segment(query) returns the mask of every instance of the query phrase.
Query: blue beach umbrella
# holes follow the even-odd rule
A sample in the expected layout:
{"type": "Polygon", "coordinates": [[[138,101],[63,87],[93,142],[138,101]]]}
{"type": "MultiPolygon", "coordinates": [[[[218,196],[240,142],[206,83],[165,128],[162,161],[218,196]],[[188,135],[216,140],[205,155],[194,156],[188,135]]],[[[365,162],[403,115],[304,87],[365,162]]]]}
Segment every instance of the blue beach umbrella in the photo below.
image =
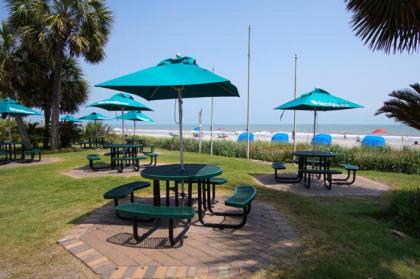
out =
{"type": "Polygon", "coordinates": [[[244,132],[242,133],[238,136],[237,142],[246,142],[247,140],[247,136],[249,136],[249,141],[252,142],[254,141],[254,135],[255,134],[251,133],[244,132]]]}
{"type": "Polygon", "coordinates": [[[363,108],[363,106],[357,104],[335,96],[331,94],[325,90],[319,88],[315,88],[314,90],[308,93],[303,94],[299,97],[293,100],[279,106],[274,109],[277,110],[297,110],[314,111],[313,137],[315,137],[316,133],[316,127],[317,111],[329,111],[351,109],[359,108],[363,108]]]}
{"type": "Polygon", "coordinates": [[[288,143],[289,137],[288,139],[288,134],[286,133],[276,133],[272,136],[271,141],[273,143],[288,143]]]}
{"type": "Polygon", "coordinates": [[[13,116],[23,116],[36,115],[40,115],[40,113],[19,103],[16,101],[9,98],[5,99],[0,100],[0,115],[4,116],[8,116],[9,120],[9,138],[10,142],[12,140],[11,129],[11,124],[10,117],[13,116]]]}
{"type": "Polygon", "coordinates": [[[135,134],[136,126],[136,122],[154,122],[150,117],[144,114],[139,111],[130,111],[128,112],[123,114],[116,117],[116,119],[121,119],[133,121],[134,125],[134,136],[135,134]]]}
{"type": "Polygon", "coordinates": [[[181,169],[183,169],[183,115],[182,106],[184,98],[215,97],[239,97],[238,90],[228,79],[224,78],[198,66],[195,59],[191,57],[177,55],[177,57],[163,60],[158,65],[110,80],[96,85],[96,86],[135,94],[149,100],[177,99],[179,104],[179,122],[180,144],[180,157],[181,169]]]}
{"type": "Polygon", "coordinates": [[[364,137],[362,141],[362,146],[371,147],[384,147],[385,145],[385,141],[384,137],[375,135],[368,135],[364,137]]]}
{"type": "Polygon", "coordinates": [[[332,143],[332,136],[328,134],[316,134],[312,139],[312,144],[315,145],[331,145],[332,143]]]}

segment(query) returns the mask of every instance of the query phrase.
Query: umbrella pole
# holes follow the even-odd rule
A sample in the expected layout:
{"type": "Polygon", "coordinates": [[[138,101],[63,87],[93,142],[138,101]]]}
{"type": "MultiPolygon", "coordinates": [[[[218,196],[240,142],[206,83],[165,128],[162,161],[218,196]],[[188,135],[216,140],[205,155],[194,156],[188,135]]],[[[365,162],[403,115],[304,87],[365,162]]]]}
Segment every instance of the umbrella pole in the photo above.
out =
{"type": "Polygon", "coordinates": [[[184,147],[183,140],[183,122],[182,124],[183,118],[183,101],[181,93],[182,93],[182,89],[177,89],[178,93],[179,112],[179,127],[180,153],[180,160],[181,170],[184,170],[184,160],[183,151],[184,147]]]}
{"type": "Polygon", "coordinates": [[[9,113],[8,117],[9,123],[9,140],[11,143],[12,140],[12,138],[11,129],[12,131],[11,126],[11,117],[9,113]]]}
{"type": "Polygon", "coordinates": [[[315,150],[315,143],[314,139],[316,134],[316,128],[317,114],[316,107],[314,110],[314,116],[313,131],[313,136],[312,140],[313,150],[315,150]]]}
{"type": "Polygon", "coordinates": [[[134,119],[133,123],[134,122],[133,136],[134,139],[136,135],[135,131],[136,133],[136,122],[134,119]]]}
{"type": "MultiPolygon", "coordinates": [[[[293,115],[293,131],[292,135],[293,139],[293,152],[297,151],[296,150],[296,110],[294,110],[293,115]]],[[[297,83],[297,55],[295,55],[295,63],[294,88],[294,99],[296,99],[297,83]]]]}
{"type": "Polygon", "coordinates": [[[211,101],[211,115],[210,132],[210,154],[212,157],[213,153],[213,109],[214,103],[214,99],[212,96],[211,101]]]}
{"type": "Polygon", "coordinates": [[[247,158],[249,161],[250,157],[250,143],[249,139],[250,135],[249,118],[250,100],[250,41],[251,31],[251,27],[249,24],[248,29],[248,70],[247,89],[247,147],[246,152],[247,158]]]}
{"type": "MultiPolygon", "coordinates": [[[[213,119],[214,97],[211,97],[211,118],[210,123],[210,153],[211,157],[213,154],[213,119]]],[[[214,72],[214,67],[212,68],[213,72],[214,72]]]]}
{"type": "Polygon", "coordinates": [[[122,144],[124,144],[124,115],[123,117],[124,112],[124,108],[121,109],[122,116],[121,114],[122,120],[122,144]]]}

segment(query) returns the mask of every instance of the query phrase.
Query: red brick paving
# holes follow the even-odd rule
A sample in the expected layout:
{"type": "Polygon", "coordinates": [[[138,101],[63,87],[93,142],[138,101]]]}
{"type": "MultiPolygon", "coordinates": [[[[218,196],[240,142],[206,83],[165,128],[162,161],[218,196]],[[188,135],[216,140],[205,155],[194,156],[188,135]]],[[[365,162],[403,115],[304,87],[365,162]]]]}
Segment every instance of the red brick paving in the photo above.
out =
{"type": "MultiPolygon", "coordinates": [[[[120,219],[116,217],[111,203],[93,212],[62,239],[59,243],[103,278],[173,278],[222,277],[229,278],[247,276],[262,268],[270,268],[274,260],[298,245],[296,233],[273,206],[254,200],[252,211],[244,228],[237,230],[229,229],[221,230],[203,227],[197,220],[193,220],[193,224],[183,242],[177,248],[168,248],[167,243],[168,232],[165,224],[142,243],[138,244],[133,242],[130,221],[120,219]]],[[[208,216],[209,220],[221,222],[223,217],[213,216],[208,216]]],[[[153,224],[145,224],[140,229],[140,234],[153,224]]],[[[223,203],[218,203],[216,207],[223,210],[223,203]]],[[[227,217],[226,222],[234,219],[227,217]]]]}

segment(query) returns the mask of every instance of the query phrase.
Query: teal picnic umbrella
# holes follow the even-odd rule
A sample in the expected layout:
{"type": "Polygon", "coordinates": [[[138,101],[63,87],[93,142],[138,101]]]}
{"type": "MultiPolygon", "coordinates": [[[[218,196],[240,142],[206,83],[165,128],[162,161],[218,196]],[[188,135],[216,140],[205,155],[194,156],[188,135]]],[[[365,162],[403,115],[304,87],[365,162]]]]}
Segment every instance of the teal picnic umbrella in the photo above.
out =
{"type": "Polygon", "coordinates": [[[299,110],[314,111],[314,116],[313,133],[315,137],[316,131],[316,127],[317,111],[324,111],[343,110],[348,109],[363,108],[363,106],[354,103],[341,98],[335,96],[331,94],[325,90],[319,88],[315,88],[314,90],[308,93],[303,94],[299,97],[275,108],[275,110],[299,110]]]}
{"type": "Polygon", "coordinates": [[[71,115],[65,115],[61,117],[60,120],[60,121],[64,122],[68,122],[73,123],[82,122],[79,119],[71,115]]]}
{"type": "Polygon", "coordinates": [[[136,126],[136,122],[140,121],[143,122],[154,122],[150,117],[144,114],[139,111],[130,111],[128,112],[123,114],[116,117],[116,119],[130,120],[133,121],[134,125],[134,136],[135,134],[136,126]]]}
{"type": "MultiPolygon", "coordinates": [[[[111,120],[112,119],[101,114],[94,112],[91,113],[85,116],[79,118],[79,120],[89,121],[93,121],[95,125],[95,130],[96,128],[96,122],[99,121],[111,120]]],[[[95,131],[96,137],[97,135],[97,131],[95,131]]]]}
{"type": "MultiPolygon", "coordinates": [[[[107,99],[93,103],[87,106],[90,107],[96,107],[104,109],[110,111],[121,111],[122,116],[125,110],[132,111],[151,111],[153,110],[141,103],[136,101],[130,94],[124,93],[118,93],[107,99]]],[[[122,119],[122,139],[124,139],[124,118],[120,118],[122,119]]]]}
{"type": "Polygon", "coordinates": [[[228,80],[224,78],[198,66],[195,59],[191,57],[177,55],[177,57],[163,60],[158,65],[126,75],[95,85],[95,86],[117,90],[135,94],[149,100],[177,99],[179,104],[179,122],[180,144],[180,159],[181,167],[183,170],[183,143],[182,110],[183,98],[214,97],[232,96],[239,97],[237,88],[228,80]]]}
{"type": "Polygon", "coordinates": [[[9,138],[10,142],[12,140],[11,129],[11,124],[10,117],[13,116],[23,116],[36,115],[40,115],[40,113],[19,103],[16,101],[9,98],[5,99],[0,100],[0,114],[3,116],[8,116],[9,126],[9,138]]]}

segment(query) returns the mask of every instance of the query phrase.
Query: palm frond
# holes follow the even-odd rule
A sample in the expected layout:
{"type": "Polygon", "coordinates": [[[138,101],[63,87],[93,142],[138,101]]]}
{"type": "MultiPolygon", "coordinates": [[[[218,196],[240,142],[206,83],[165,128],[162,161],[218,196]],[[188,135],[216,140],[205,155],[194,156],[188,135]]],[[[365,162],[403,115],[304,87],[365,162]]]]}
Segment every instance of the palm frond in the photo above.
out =
{"type": "Polygon", "coordinates": [[[419,1],[415,0],[344,0],[347,4],[347,9],[353,13],[351,23],[356,36],[360,38],[370,48],[375,51],[380,50],[386,53],[405,52],[413,52],[418,50],[420,46],[420,6],[419,1]]]}
{"type": "Polygon", "coordinates": [[[378,109],[375,115],[384,114],[386,117],[394,119],[396,121],[404,124],[414,128],[420,130],[420,84],[416,83],[409,86],[413,89],[406,89],[394,91],[388,95],[393,98],[384,102],[382,107],[378,109]]]}

